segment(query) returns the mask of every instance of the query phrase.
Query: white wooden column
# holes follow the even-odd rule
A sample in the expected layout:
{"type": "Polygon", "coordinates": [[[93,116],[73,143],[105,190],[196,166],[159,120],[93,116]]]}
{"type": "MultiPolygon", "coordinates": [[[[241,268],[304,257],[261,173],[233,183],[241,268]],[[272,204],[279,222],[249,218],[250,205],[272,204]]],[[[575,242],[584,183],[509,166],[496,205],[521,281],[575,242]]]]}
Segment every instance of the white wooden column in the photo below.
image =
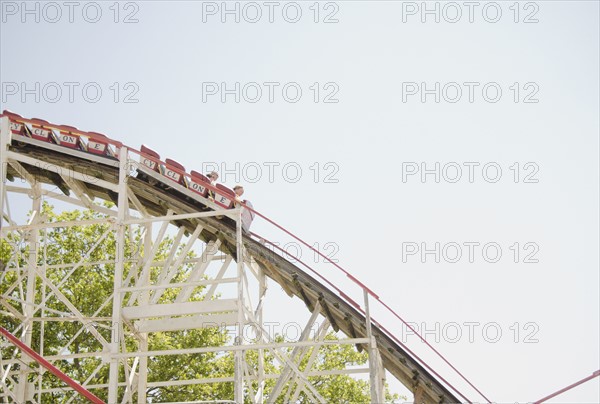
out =
{"type": "Polygon", "coordinates": [[[368,348],[370,383],[371,403],[383,403],[385,398],[383,392],[383,379],[381,363],[379,359],[379,353],[377,347],[376,341],[372,334],[369,301],[369,295],[367,290],[363,288],[364,295],[365,313],[367,337],[369,339],[368,348]]]}
{"type": "Polygon", "coordinates": [[[120,336],[121,314],[122,296],[121,291],[124,265],[125,239],[125,224],[127,204],[128,199],[127,192],[127,179],[129,171],[127,158],[128,158],[127,148],[121,147],[119,155],[119,183],[117,184],[118,196],[118,212],[116,225],[117,229],[116,242],[114,284],[110,349],[110,362],[108,394],[108,404],[117,404],[118,396],[119,360],[118,356],[120,349],[120,336]]]}

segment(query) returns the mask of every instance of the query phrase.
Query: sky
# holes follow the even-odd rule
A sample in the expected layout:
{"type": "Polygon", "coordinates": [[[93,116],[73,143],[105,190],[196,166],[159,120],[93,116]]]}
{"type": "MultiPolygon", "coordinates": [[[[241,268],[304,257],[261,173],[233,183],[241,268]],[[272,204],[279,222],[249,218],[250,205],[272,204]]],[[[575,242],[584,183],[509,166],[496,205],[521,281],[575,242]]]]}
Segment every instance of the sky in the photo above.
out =
{"type": "MultiPolygon", "coordinates": [[[[126,2],[1,2],[0,36],[1,107],[22,114],[105,134],[137,149],[142,143],[196,171],[217,170],[226,185],[242,184],[255,208],[301,237],[344,267],[416,328],[493,402],[532,402],[600,369],[599,220],[599,5],[598,1],[470,2],[335,1],[329,2],[146,1],[126,2]]],[[[295,253],[357,299],[362,299],[361,291],[331,266],[265,222],[256,220],[252,229],[295,253]]],[[[382,307],[373,307],[374,316],[474,400],[483,401],[382,307]]],[[[267,314],[271,319],[307,318],[302,304],[285,296],[273,281],[267,314]]],[[[598,378],[548,402],[559,403],[600,403],[600,382],[598,378]]],[[[407,392],[398,384],[391,383],[396,392],[407,392]]]]}

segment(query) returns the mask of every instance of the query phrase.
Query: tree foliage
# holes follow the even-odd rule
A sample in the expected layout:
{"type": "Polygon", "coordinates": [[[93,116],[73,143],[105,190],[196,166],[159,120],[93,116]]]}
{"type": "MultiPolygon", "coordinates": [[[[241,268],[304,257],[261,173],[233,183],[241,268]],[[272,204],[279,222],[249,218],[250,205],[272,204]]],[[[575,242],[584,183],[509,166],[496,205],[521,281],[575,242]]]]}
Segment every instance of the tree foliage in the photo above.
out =
{"type": "MultiPolygon", "coordinates": [[[[37,262],[35,292],[36,310],[33,317],[53,317],[53,321],[39,321],[34,321],[31,329],[33,349],[45,356],[69,354],[74,358],[53,363],[74,380],[91,385],[108,383],[109,366],[96,357],[77,357],[77,353],[102,352],[103,348],[100,338],[110,342],[111,332],[112,295],[114,280],[116,244],[116,230],[108,216],[93,210],[71,210],[58,212],[50,205],[44,202],[41,214],[47,223],[70,221],[82,222],[99,221],[92,224],[47,228],[37,233],[40,248],[31,250],[28,243],[33,235],[11,233],[0,241],[0,292],[4,308],[12,307],[16,312],[23,312],[27,286],[25,276],[28,262],[37,262]],[[71,303],[84,317],[94,317],[94,322],[83,327],[81,322],[73,320],[72,308],[64,300],[71,303]],[[39,277],[44,275],[57,290],[44,286],[39,277]]],[[[148,358],[148,382],[179,381],[207,378],[221,378],[232,377],[234,373],[233,353],[210,353],[154,356],[148,358]]],[[[170,332],[148,333],[148,347],[149,351],[225,345],[232,342],[226,329],[204,328],[170,332]]],[[[200,400],[233,400],[233,383],[213,383],[182,385],[167,384],[147,389],[148,401],[152,403],[200,400]]],[[[309,378],[319,393],[330,403],[369,403],[369,381],[353,378],[347,375],[328,375],[309,378]]],[[[311,370],[338,370],[353,366],[364,366],[367,361],[366,353],[360,353],[351,345],[322,345],[311,370]]],[[[130,285],[140,269],[135,266],[139,256],[144,256],[142,227],[129,227],[130,233],[126,234],[124,276],[130,285]]],[[[41,380],[43,389],[56,389],[43,395],[41,403],[66,403],[73,393],[65,391],[63,382],[46,372],[41,380]]],[[[167,260],[175,240],[168,236],[161,243],[153,259],[157,262],[167,260]]],[[[3,309],[0,320],[0,325],[20,335],[19,320],[3,309]]],[[[264,373],[271,374],[281,372],[281,367],[269,351],[264,351],[264,373]]],[[[140,348],[140,339],[124,325],[125,334],[124,345],[127,351],[133,352],[140,348]]],[[[185,280],[194,263],[184,263],[179,267],[172,282],[185,280]]],[[[256,351],[247,351],[245,357],[248,368],[256,370],[258,366],[258,355],[256,351]]],[[[194,291],[190,300],[202,300],[205,296],[205,286],[199,286],[194,291]]],[[[161,296],[159,303],[173,302],[177,293],[172,290],[161,296]]],[[[150,279],[156,283],[160,272],[160,265],[151,266],[150,279]]],[[[313,348],[309,348],[300,362],[300,369],[305,369],[313,348]]],[[[276,379],[270,378],[265,382],[265,396],[273,388],[276,379]]],[[[11,357],[14,350],[5,346],[0,349],[3,358],[11,357]]],[[[106,401],[107,389],[89,389],[106,401]]],[[[257,383],[253,381],[246,390],[248,403],[251,390],[256,391],[257,383]]],[[[299,402],[308,402],[306,394],[301,392],[298,398],[299,402]]],[[[387,398],[391,401],[400,397],[388,393],[387,398]]],[[[288,383],[283,392],[294,388],[293,383],[288,383]]],[[[120,380],[124,381],[126,376],[122,366],[120,380]]],[[[194,251],[189,251],[189,258],[197,257],[194,251]]],[[[131,293],[124,293],[124,300],[129,299],[131,293]]],[[[327,334],[328,339],[338,338],[333,334],[327,334]]],[[[32,373],[30,381],[37,380],[32,373]]],[[[134,360],[130,359],[128,363],[133,366],[134,360]]],[[[134,392],[132,399],[138,401],[134,392]]],[[[276,402],[284,403],[282,397],[276,402]]],[[[126,392],[121,388],[120,395],[126,392]]]]}

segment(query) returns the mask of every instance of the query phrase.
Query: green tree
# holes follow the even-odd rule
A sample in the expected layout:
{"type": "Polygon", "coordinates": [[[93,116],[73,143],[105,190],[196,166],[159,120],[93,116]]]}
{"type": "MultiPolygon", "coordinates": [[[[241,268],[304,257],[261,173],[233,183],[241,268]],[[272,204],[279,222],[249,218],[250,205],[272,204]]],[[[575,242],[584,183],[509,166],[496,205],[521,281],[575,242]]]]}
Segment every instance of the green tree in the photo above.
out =
{"type": "MultiPolygon", "coordinates": [[[[36,257],[39,268],[44,268],[45,275],[84,316],[97,318],[93,327],[103,338],[110,342],[113,280],[116,237],[109,217],[94,210],[76,210],[57,212],[51,205],[43,203],[42,214],[46,222],[87,221],[101,219],[99,223],[78,226],[49,228],[38,232],[41,253],[36,257]]],[[[32,331],[32,348],[46,356],[64,353],[63,347],[68,344],[66,353],[75,354],[102,351],[102,345],[87,327],[81,331],[81,323],[74,321],[61,321],[60,317],[71,311],[68,306],[39,281],[35,285],[36,303],[44,308],[35,312],[35,317],[54,316],[57,321],[45,321],[42,340],[41,322],[34,321],[32,331]]],[[[204,353],[198,354],[149,357],[148,363],[148,382],[231,377],[234,372],[233,354],[204,353]]],[[[23,311],[22,303],[26,282],[14,268],[25,268],[32,255],[23,236],[12,233],[0,240],[0,294],[4,305],[10,305],[17,311],[23,311]]],[[[231,341],[225,329],[206,328],[171,332],[149,333],[148,350],[158,350],[223,345],[231,341]]],[[[146,392],[150,402],[233,399],[233,383],[209,383],[204,384],[152,387],[146,392]]],[[[369,403],[369,386],[367,381],[353,378],[347,375],[309,377],[319,393],[331,403],[369,403]]],[[[367,360],[366,352],[360,353],[351,345],[325,345],[320,347],[312,370],[340,370],[350,366],[364,365],[367,360]]],[[[89,380],[90,385],[107,383],[109,367],[98,358],[76,358],[69,360],[58,361],[54,364],[72,378],[81,382],[89,380]]],[[[126,236],[124,276],[137,273],[134,263],[137,255],[144,256],[141,227],[136,227],[126,236]]],[[[60,389],[65,386],[60,380],[46,373],[42,379],[42,388],[57,391],[42,396],[42,403],[66,402],[72,394],[60,389]]],[[[154,261],[165,261],[174,243],[173,237],[166,237],[159,245],[154,261]]],[[[276,373],[281,370],[270,353],[265,350],[264,365],[266,373],[276,373]]],[[[11,331],[17,329],[19,322],[14,316],[3,314],[0,318],[0,325],[11,331]]],[[[178,268],[173,283],[185,280],[194,263],[184,263],[178,268]]],[[[139,346],[139,341],[133,333],[127,333],[124,342],[128,351],[135,351],[139,346]]],[[[256,369],[259,363],[256,351],[246,351],[245,361],[251,369],[256,369]]],[[[191,297],[192,301],[205,298],[205,286],[198,286],[191,297]]],[[[171,290],[160,298],[159,303],[168,303],[175,299],[177,291],[171,290]]],[[[150,276],[154,282],[158,279],[160,266],[152,266],[150,276]]],[[[265,396],[273,387],[276,379],[268,379],[265,386],[265,396]]],[[[91,389],[96,394],[106,401],[106,389],[91,389]]],[[[4,359],[12,354],[12,350],[2,346],[0,353],[4,359]]],[[[300,369],[305,369],[312,347],[300,362],[300,369]]],[[[305,393],[299,395],[300,402],[308,402],[305,393]]],[[[400,398],[387,392],[387,397],[390,401],[400,398]]],[[[258,387],[252,383],[246,394],[258,387]]],[[[335,334],[329,334],[326,338],[335,339],[335,334]]],[[[190,250],[189,259],[197,255],[190,250]]],[[[284,391],[294,386],[289,382],[284,391]]],[[[126,377],[121,369],[121,381],[126,377]]]]}

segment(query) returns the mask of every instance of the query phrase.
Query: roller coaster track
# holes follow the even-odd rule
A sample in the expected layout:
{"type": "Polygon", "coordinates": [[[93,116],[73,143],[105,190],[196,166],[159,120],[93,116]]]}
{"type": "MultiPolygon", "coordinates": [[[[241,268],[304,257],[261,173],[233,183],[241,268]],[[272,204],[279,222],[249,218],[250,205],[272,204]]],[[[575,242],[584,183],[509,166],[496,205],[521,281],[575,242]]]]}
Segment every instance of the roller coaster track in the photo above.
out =
{"type": "MultiPolygon", "coordinates": [[[[172,161],[161,162],[156,154],[136,150],[100,134],[52,124],[41,120],[27,119],[5,111],[4,117],[0,118],[2,139],[0,146],[3,179],[2,202],[7,193],[15,190],[6,181],[18,178],[30,184],[49,184],[59,188],[63,194],[54,196],[68,200],[72,194],[78,195],[79,205],[85,206],[96,198],[126,205],[147,217],[163,218],[173,216],[168,222],[208,243],[216,243],[221,252],[231,256],[237,263],[239,251],[244,251],[249,262],[255,263],[266,276],[276,282],[289,295],[301,299],[309,311],[318,313],[328,320],[333,329],[356,341],[359,349],[365,349],[370,353],[371,369],[371,384],[378,377],[376,357],[380,365],[414,393],[416,403],[442,403],[473,402],[437,372],[396,336],[369,314],[369,303],[381,305],[395,319],[410,328],[409,324],[364,284],[335,262],[330,263],[363,292],[364,302],[358,304],[350,295],[324,276],[299,259],[293,259],[275,243],[257,234],[241,230],[241,210],[249,211],[328,260],[325,256],[285,228],[249,206],[226,210],[212,199],[193,191],[189,185],[193,178],[172,161]],[[127,184],[121,183],[125,175],[127,184]]],[[[455,373],[453,377],[479,396],[476,400],[492,402],[423,338],[419,336],[431,351],[455,373]]],[[[2,204],[1,208],[7,224],[2,230],[2,238],[11,231],[32,228],[25,225],[20,227],[11,222],[2,204]]],[[[130,223],[135,221],[119,213],[115,223],[130,223]]],[[[225,191],[206,183],[203,187],[219,195],[225,191]]],[[[372,397],[379,397],[372,389],[372,397]]],[[[10,305],[0,300],[5,308],[10,305]]]]}

